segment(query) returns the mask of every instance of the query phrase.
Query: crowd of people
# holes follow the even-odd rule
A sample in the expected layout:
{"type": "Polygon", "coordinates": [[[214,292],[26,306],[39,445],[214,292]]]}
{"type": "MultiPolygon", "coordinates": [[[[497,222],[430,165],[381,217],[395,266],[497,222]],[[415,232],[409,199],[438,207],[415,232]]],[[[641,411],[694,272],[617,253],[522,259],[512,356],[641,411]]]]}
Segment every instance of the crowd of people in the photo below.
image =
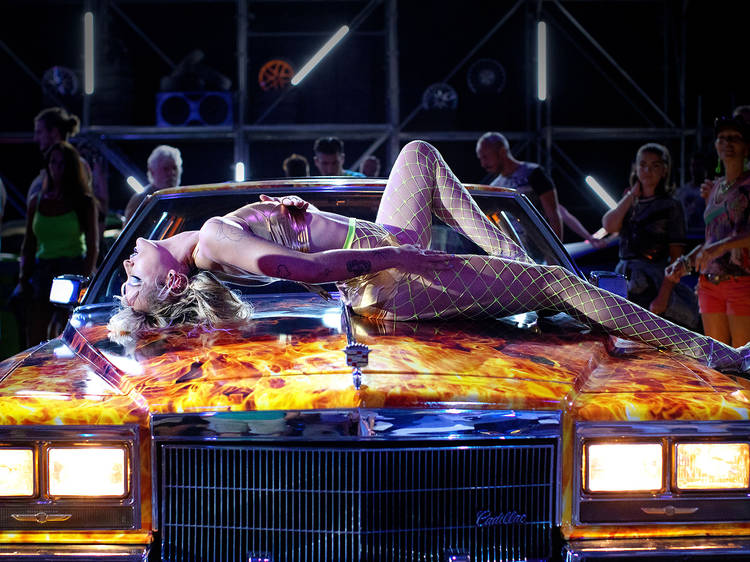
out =
{"type": "MultiPolygon", "coordinates": [[[[559,200],[558,191],[548,172],[541,165],[516,158],[505,135],[491,130],[476,141],[475,152],[480,166],[487,174],[481,183],[515,188],[528,197],[562,241],[566,228],[596,248],[605,246],[601,233],[619,234],[619,260],[615,270],[627,277],[628,299],[643,309],[736,348],[750,342],[750,172],[746,169],[750,142],[750,106],[741,106],[730,117],[716,119],[714,145],[718,160],[715,177],[709,178],[708,154],[695,152],[689,160],[689,181],[675,189],[672,179],[674,164],[668,148],[654,141],[641,145],[632,163],[632,173],[618,203],[602,217],[600,232],[595,236],[559,200]],[[683,277],[694,273],[698,282],[685,282],[683,277]]],[[[79,130],[79,119],[61,108],[47,108],[34,119],[34,137],[44,157],[44,168],[31,183],[27,195],[26,230],[21,254],[18,284],[11,299],[24,327],[24,343],[29,346],[58,334],[64,321],[46,302],[53,276],[65,273],[91,274],[96,267],[107,200],[105,169],[99,162],[92,167],[70,140],[79,130]]],[[[345,167],[346,156],[342,139],[322,136],[312,146],[312,165],[306,156],[295,152],[283,160],[281,168],[285,177],[326,176],[379,177],[386,171],[376,155],[366,154],[360,159],[356,170],[345,167]]],[[[183,165],[180,149],[161,144],[152,151],[146,162],[149,185],[131,197],[123,213],[126,221],[149,194],[181,184],[183,165]]],[[[521,253],[498,252],[493,245],[494,255],[525,261],[521,253]]]]}

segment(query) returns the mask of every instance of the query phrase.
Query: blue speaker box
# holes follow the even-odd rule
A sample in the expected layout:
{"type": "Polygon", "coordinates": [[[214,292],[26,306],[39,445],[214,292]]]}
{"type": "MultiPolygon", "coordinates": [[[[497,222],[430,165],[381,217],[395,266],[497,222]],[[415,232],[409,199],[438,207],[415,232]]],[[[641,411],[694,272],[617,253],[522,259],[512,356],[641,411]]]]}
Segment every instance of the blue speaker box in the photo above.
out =
{"type": "Polygon", "coordinates": [[[161,92],[156,94],[156,126],[231,126],[233,122],[233,112],[232,93],[224,91],[199,91],[195,92],[161,92]]]}

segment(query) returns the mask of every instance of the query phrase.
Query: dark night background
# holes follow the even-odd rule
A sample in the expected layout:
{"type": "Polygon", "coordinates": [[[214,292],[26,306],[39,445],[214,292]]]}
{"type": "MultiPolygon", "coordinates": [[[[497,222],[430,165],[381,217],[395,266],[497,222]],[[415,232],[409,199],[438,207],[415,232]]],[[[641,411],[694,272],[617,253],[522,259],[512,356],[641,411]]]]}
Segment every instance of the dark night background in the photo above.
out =
{"type": "MultiPolygon", "coordinates": [[[[561,3],[680,128],[679,69],[684,56],[686,73],[684,128],[699,131],[686,139],[686,156],[699,146],[711,150],[711,125],[714,115],[727,114],[738,104],[748,104],[748,2],[576,0],[561,3]],[[680,15],[686,10],[686,49],[681,48],[680,15]]],[[[466,132],[461,140],[432,139],[462,180],[477,181],[485,175],[474,155],[474,138],[485,131],[536,132],[534,37],[529,34],[537,1],[526,2],[448,81],[459,94],[456,111],[423,111],[403,128],[416,139],[430,131],[466,132]],[[500,93],[471,93],[466,74],[472,63],[482,58],[495,59],[505,68],[507,82],[500,93]]],[[[31,136],[33,116],[50,103],[27,70],[38,77],[55,64],[82,73],[82,1],[3,0],[0,21],[2,118],[0,126],[0,175],[8,188],[24,194],[42,161],[31,136]]],[[[551,123],[554,127],[667,127],[663,119],[570,22],[555,2],[541,2],[549,28],[551,123]]],[[[386,123],[386,69],[385,8],[381,5],[294,91],[288,94],[263,122],[309,125],[342,123],[386,123]]],[[[401,120],[419,105],[425,88],[445,77],[511,8],[515,1],[398,1],[398,57],[401,120]]],[[[155,127],[155,101],[160,79],[172,70],[114,9],[108,9],[108,17],[97,17],[96,91],[91,101],[91,124],[106,127],[155,127]]],[[[353,0],[295,2],[280,0],[248,3],[248,104],[246,123],[252,125],[280,93],[263,91],[258,84],[258,69],[270,59],[285,59],[297,70],[340,24],[349,23],[367,3],[353,0]]],[[[205,53],[204,62],[236,83],[236,3],[231,1],[125,1],[111,2],[175,63],[197,48],[205,53]]],[[[671,150],[677,167],[672,178],[679,182],[680,152],[677,138],[620,138],[613,136],[554,141],[576,166],[552,152],[552,173],[562,201],[594,231],[605,208],[587,189],[579,172],[595,176],[616,198],[624,187],[636,148],[647,141],[664,142],[671,150]]],[[[233,139],[135,137],[109,141],[135,165],[144,170],[146,158],[156,143],[174,144],[183,152],[183,185],[232,179],[233,139]]],[[[312,158],[312,134],[309,139],[249,139],[249,174],[252,179],[281,176],[281,160],[294,151],[312,158]]],[[[131,192],[120,172],[110,167],[110,207],[122,210],[131,192]]],[[[344,138],[349,165],[368,147],[371,140],[344,138]]],[[[532,144],[515,153],[523,159],[538,159],[532,144]]],[[[66,99],[75,114],[83,115],[80,96],[66,99]]],[[[6,219],[21,217],[18,208],[8,204],[6,219]]],[[[386,160],[384,146],[375,153],[386,160]]]]}

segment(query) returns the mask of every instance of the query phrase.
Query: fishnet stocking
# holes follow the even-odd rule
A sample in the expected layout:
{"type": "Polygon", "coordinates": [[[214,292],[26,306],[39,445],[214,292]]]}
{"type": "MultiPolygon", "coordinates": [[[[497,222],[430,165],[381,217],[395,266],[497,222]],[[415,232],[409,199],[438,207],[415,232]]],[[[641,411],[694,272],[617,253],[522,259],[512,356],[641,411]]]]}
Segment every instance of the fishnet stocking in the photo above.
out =
{"type": "MultiPolygon", "coordinates": [[[[623,298],[593,286],[560,266],[548,266],[532,263],[521,248],[490,223],[434,147],[422,141],[415,141],[405,146],[394,165],[377,217],[377,222],[393,232],[400,243],[410,243],[425,248],[429,245],[432,212],[456,230],[466,235],[491,255],[487,256],[465,256],[459,268],[426,275],[374,275],[371,280],[353,280],[350,286],[353,306],[357,309],[360,297],[363,313],[388,319],[403,320],[460,317],[473,319],[546,309],[567,313],[587,325],[624,337],[691,356],[715,368],[741,369],[742,357],[738,351],[711,338],[692,332],[655,315],[623,298]],[[389,279],[392,286],[372,289],[372,285],[389,279]],[[365,302],[367,296],[375,294],[375,302],[365,302]]],[[[390,244],[394,241],[377,226],[358,221],[359,248],[390,244]]]]}
{"type": "Polygon", "coordinates": [[[398,283],[392,299],[383,308],[383,317],[399,320],[460,317],[472,319],[513,314],[541,309],[550,309],[569,314],[586,325],[604,330],[617,336],[635,340],[690,356],[717,368],[740,368],[742,359],[737,350],[705,336],[690,331],[653,314],[623,298],[593,286],[561,266],[533,265],[491,256],[466,256],[459,269],[437,272],[431,276],[405,275],[402,282],[398,283]]]}
{"type": "Polygon", "coordinates": [[[396,235],[399,242],[425,248],[430,246],[432,213],[453,229],[471,239],[489,254],[524,261],[531,261],[523,249],[494,225],[484,214],[466,189],[445,162],[440,153],[431,145],[423,141],[412,141],[402,149],[393,167],[380,204],[376,222],[385,226],[396,235]]]}

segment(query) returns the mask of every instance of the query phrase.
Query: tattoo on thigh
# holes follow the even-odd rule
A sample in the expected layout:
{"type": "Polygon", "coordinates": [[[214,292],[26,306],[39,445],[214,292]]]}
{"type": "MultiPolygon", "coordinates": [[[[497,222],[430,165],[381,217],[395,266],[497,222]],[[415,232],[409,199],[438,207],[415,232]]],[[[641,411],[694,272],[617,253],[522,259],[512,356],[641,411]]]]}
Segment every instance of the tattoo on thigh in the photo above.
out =
{"type": "Polygon", "coordinates": [[[287,266],[283,264],[279,264],[277,267],[275,274],[276,277],[284,279],[289,279],[291,274],[289,269],[287,266]]]}
{"type": "Polygon", "coordinates": [[[349,260],[346,264],[347,271],[356,275],[361,275],[369,273],[371,270],[371,262],[368,260],[349,260]]]}

